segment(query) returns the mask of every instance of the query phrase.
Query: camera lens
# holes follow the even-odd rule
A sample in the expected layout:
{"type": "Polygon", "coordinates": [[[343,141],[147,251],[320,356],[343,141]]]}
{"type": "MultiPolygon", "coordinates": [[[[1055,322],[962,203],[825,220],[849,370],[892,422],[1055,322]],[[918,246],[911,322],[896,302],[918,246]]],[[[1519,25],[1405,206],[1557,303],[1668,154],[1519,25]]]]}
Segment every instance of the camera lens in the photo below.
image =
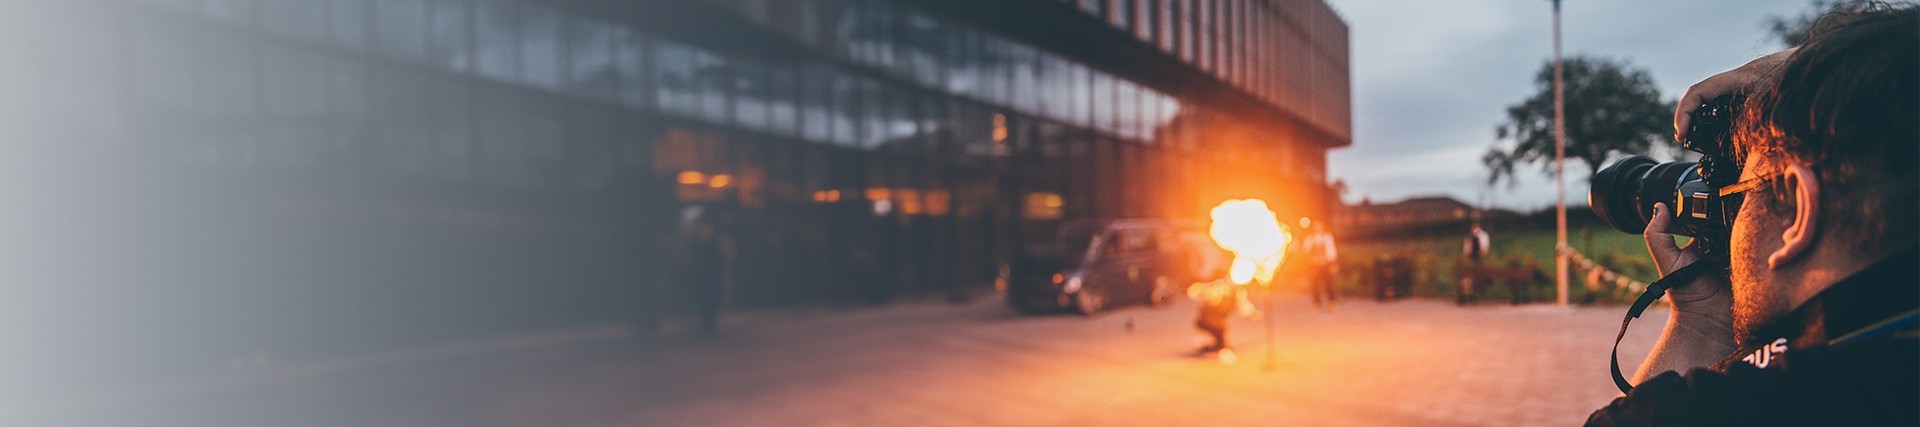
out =
{"type": "Polygon", "coordinates": [[[1658,163],[1649,157],[1635,155],[1625,157],[1602,169],[1592,177],[1589,195],[1589,205],[1600,219],[1622,232],[1638,234],[1643,232],[1654,212],[1653,205],[1659,202],[1673,203],[1681,185],[1688,180],[1698,180],[1697,163],[1690,162],[1658,163]]]}

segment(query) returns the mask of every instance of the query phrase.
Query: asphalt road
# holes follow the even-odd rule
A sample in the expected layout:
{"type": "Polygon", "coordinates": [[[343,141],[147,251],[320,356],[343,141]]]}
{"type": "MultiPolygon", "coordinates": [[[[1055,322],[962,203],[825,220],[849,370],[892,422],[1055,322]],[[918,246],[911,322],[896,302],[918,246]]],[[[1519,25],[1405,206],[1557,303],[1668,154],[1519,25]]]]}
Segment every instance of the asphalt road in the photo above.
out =
{"type": "MultiPolygon", "coordinates": [[[[1349,301],[1334,312],[1314,311],[1303,295],[1281,294],[1269,315],[1277,327],[1269,347],[1262,321],[1238,319],[1231,332],[1241,360],[1231,364],[1189,355],[1199,345],[1191,305],[1123,308],[1097,317],[1016,315],[993,297],[964,304],[910,303],[875,309],[761,312],[731,315],[717,336],[638,343],[617,326],[400,349],[344,359],[264,361],[219,376],[131,390],[113,390],[41,405],[27,413],[34,425],[270,426],[907,426],[1573,425],[1617,394],[1607,376],[1607,352],[1624,307],[1511,306],[1493,302],[1463,308],[1441,300],[1349,301]]],[[[1642,318],[1622,349],[1629,373],[1650,346],[1668,312],[1658,307],[1642,318]]]]}

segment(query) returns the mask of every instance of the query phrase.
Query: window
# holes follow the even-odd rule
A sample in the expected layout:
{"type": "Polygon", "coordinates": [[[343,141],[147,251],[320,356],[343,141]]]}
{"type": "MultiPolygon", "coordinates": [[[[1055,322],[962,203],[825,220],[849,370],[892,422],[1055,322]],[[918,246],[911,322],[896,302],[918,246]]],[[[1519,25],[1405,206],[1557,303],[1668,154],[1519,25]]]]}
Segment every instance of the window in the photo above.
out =
{"type": "Polygon", "coordinates": [[[694,51],[679,43],[661,42],[654,45],[653,76],[657,85],[656,103],[662,110],[691,116],[699,113],[699,103],[696,97],[698,82],[696,71],[697,67],[694,51]]]}
{"type": "Polygon", "coordinates": [[[833,140],[831,115],[835,113],[833,109],[833,79],[825,70],[818,68],[806,68],[800,73],[801,85],[801,94],[799,102],[802,137],[807,140],[825,142],[833,140]]]}
{"type": "Polygon", "coordinates": [[[1108,0],[1078,0],[1080,10],[1085,13],[1098,17],[1103,15],[1104,4],[1102,4],[1108,0]]]}
{"type": "Polygon", "coordinates": [[[1039,114],[1057,120],[1063,120],[1070,116],[1072,96],[1066,61],[1050,54],[1042,52],[1036,62],[1036,78],[1039,83],[1035,95],[1038,99],[1039,114]]]}
{"type": "Polygon", "coordinates": [[[1092,84],[1089,70],[1081,64],[1069,62],[1069,79],[1068,83],[1071,90],[1071,108],[1066,122],[1079,126],[1089,126],[1092,112],[1092,84]]]}
{"type": "Polygon", "coordinates": [[[733,62],[729,82],[734,94],[733,103],[734,109],[733,114],[735,123],[748,129],[763,130],[768,129],[769,112],[771,97],[771,78],[765,65],[754,61],[739,60],[733,62]]]}
{"type": "Polygon", "coordinates": [[[1035,64],[1038,60],[1038,54],[1035,49],[1021,45],[1014,45],[1013,54],[1010,58],[1012,71],[1011,88],[1012,101],[1010,105],[1017,109],[1030,112],[1039,111],[1037,100],[1039,96],[1035,64]]]}
{"type": "Polygon", "coordinates": [[[799,137],[798,113],[799,77],[797,69],[784,66],[775,66],[767,69],[767,84],[769,96],[769,125],[775,134],[799,137]]]}
{"type": "Polygon", "coordinates": [[[1130,82],[1122,79],[1115,79],[1115,109],[1114,132],[1123,138],[1136,140],[1140,138],[1139,130],[1138,105],[1139,99],[1137,87],[1130,82]]]}
{"type": "Polygon", "coordinates": [[[1175,41],[1175,13],[1173,3],[1177,0],[1151,0],[1158,5],[1156,17],[1157,44],[1162,51],[1170,53],[1177,52],[1175,41]]]}
{"type": "Polygon", "coordinates": [[[525,22],[521,36],[521,69],[526,83],[543,88],[558,90],[562,88],[564,79],[562,72],[562,16],[549,8],[529,3],[521,5],[520,11],[525,22]]]}
{"type": "Polygon", "coordinates": [[[903,49],[902,64],[914,79],[929,86],[937,86],[941,84],[939,74],[943,65],[939,54],[944,50],[948,29],[936,20],[918,12],[905,12],[901,32],[902,39],[898,46],[903,49]]]}
{"type": "Polygon", "coordinates": [[[1134,36],[1138,39],[1149,43],[1153,42],[1155,23],[1153,11],[1155,0],[1129,0],[1133,6],[1132,25],[1131,29],[1134,36]]]}
{"type": "MultiPolygon", "coordinates": [[[[331,37],[334,42],[344,47],[352,49],[364,48],[367,16],[365,0],[331,0],[331,37]]],[[[290,1],[303,1],[301,0],[286,0],[290,1]]]]}
{"type": "Polygon", "coordinates": [[[252,0],[201,0],[202,14],[214,20],[234,24],[250,26],[254,24],[254,5],[252,0]]]}
{"type": "Polygon", "coordinates": [[[1197,11],[1196,42],[1195,62],[1202,71],[1212,69],[1214,58],[1214,37],[1215,25],[1214,15],[1215,9],[1213,0],[1196,0],[1199,7],[1197,11]]]}
{"type": "Polygon", "coordinates": [[[891,131],[890,110],[893,106],[888,104],[888,99],[887,87],[878,81],[867,79],[860,79],[860,90],[863,106],[861,120],[863,128],[861,148],[873,149],[897,136],[891,131]]]}
{"type": "Polygon", "coordinates": [[[471,45],[468,41],[469,15],[470,8],[468,0],[431,0],[429,13],[430,25],[428,35],[429,63],[456,71],[467,71],[473,67],[470,49],[471,45]]]}
{"type": "Polygon", "coordinates": [[[1108,13],[1107,16],[1108,23],[1113,27],[1124,30],[1129,28],[1129,14],[1133,12],[1130,3],[1135,0],[1100,0],[1103,1],[1108,1],[1107,8],[1108,13]]]}
{"type": "Polygon", "coordinates": [[[620,76],[620,71],[615,62],[614,26],[598,21],[585,19],[573,20],[568,27],[568,55],[570,60],[568,86],[570,92],[577,96],[596,99],[610,100],[616,97],[616,82],[620,76]]]}
{"type": "Polygon", "coordinates": [[[976,32],[968,29],[950,32],[946,41],[948,45],[946,51],[949,55],[949,70],[946,76],[945,89],[952,93],[979,96],[979,74],[985,65],[978,52],[977,43],[978,37],[976,32]]]}
{"type": "Polygon", "coordinates": [[[1091,111],[1092,117],[1091,126],[1099,131],[1112,134],[1115,128],[1113,120],[1114,116],[1114,104],[1116,100],[1114,92],[1114,79],[1104,72],[1094,71],[1090,73],[1091,79],[1091,111]]]}
{"type": "Polygon", "coordinates": [[[729,89],[733,86],[731,64],[725,58],[703,50],[695,50],[693,56],[695,65],[694,70],[695,83],[693,87],[695,100],[700,106],[701,115],[708,120],[717,123],[727,122],[729,114],[729,89]]]}
{"type": "Polygon", "coordinates": [[[617,86],[621,92],[621,100],[628,105],[640,108],[653,108],[656,94],[650,75],[650,64],[652,57],[651,45],[643,35],[623,28],[616,28],[613,36],[616,43],[618,66],[617,86]]]}
{"type": "Polygon", "coordinates": [[[373,2],[375,21],[375,50],[379,53],[402,59],[415,60],[422,60],[426,58],[427,4],[422,0],[382,0],[373,2]]]}
{"type": "Polygon", "coordinates": [[[311,0],[261,0],[263,27],[269,31],[303,40],[319,42],[327,40],[327,2],[311,0]]]}
{"type": "Polygon", "coordinates": [[[515,15],[514,4],[506,0],[479,0],[475,5],[475,43],[474,52],[478,69],[480,75],[502,81],[519,81],[519,56],[517,19],[515,15]]]}
{"type": "Polygon", "coordinates": [[[859,130],[856,126],[856,120],[860,115],[860,86],[858,80],[845,74],[835,72],[830,74],[832,98],[835,112],[832,116],[832,124],[833,142],[844,145],[852,146],[858,143],[859,130]]]}

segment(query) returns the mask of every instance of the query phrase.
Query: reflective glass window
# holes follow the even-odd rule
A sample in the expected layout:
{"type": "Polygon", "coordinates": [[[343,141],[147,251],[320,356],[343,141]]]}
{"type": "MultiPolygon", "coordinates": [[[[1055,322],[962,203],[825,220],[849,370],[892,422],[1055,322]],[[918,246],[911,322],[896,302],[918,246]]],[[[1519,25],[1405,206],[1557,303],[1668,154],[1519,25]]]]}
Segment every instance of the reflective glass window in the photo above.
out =
{"type": "Polygon", "coordinates": [[[694,96],[699,104],[702,116],[711,121],[721,123],[727,122],[729,114],[729,89],[733,86],[730,65],[726,58],[704,50],[696,50],[694,54],[695,66],[695,75],[694,96]]]}
{"type": "Polygon", "coordinates": [[[426,58],[426,50],[427,6],[424,0],[381,0],[373,2],[375,21],[375,47],[377,52],[394,57],[411,60],[420,60],[426,58]]]}
{"type": "Polygon", "coordinates": [[[470,70],[473,66],[468,37],[470,4],[468,0],[431,0],[429,13],[430,25],[428,34],[430,55],[429,63],[449,69],[461,71],[470,70]]]}
{"type": "Polygon", "coordinates": [[[1131,33],[1139,40],[1151,43],[1155,33],[1154,29],[1156,21],[1154,13],[1155,0],[1130,0],[1132,7],[1131,33]]]}
{"type": "Polygon", "coordinates": [[[519,66],[518,19],[515,13],[515,3],[507,0],[478,0],[474,5],[475,42],[474,51],[479,74],[494,79],[506,81],[515,81],[519,79],[519,66]]]}
{"type": "Polygon", "coordinates": [[[641,108],[650,108],[654,105],[655,95],[653,82],[650,78],[650,64],[652,57],[648,39],[640,33],[623,28],[615,28],[615,37],[618,68],[617,86],[621,92],[621,100],[626,104],[641,108]]]}
{"type": "Polygon", "coordinates": [[[1156,13],[1156,30],[1157,34],[1156,41],[1161,50],[1167,52],[1176,52],[1175,37],[1174,2],[1178,0],[1151,0],[1157,4],[1156,13]]]}
{"type": "Polygon", "coordinates": [[[330,34],[333,41],[341,46],[356,49],[364,47],[368,19],[367,12],[366,0],[330,0],[331,19],[330,34]]]}
{"type": "Polygon", "coordinates": [[[984,65],[978,50],[978,33],[971,29],[962,29],[950,33],[947,39],[948,69],[946,73],[946,90],[952,93],[979,96],[980,81],[979,76],[984,65]]]}
{"type": "Polygon", "coordinates": [[[1057,120],[1063,120],[1070,115],[1071,101],[1071,89],[1066,60],[1042,51],[1036,62],[1036,77],[1039,82],[1036,91],[1039,115],[1057,120]]]}
{"type": "Polygon", "coordinates": [[[1129,81],[1115,78],[1115,93],[1114,110],[1115,118],[1114,122],[1115,132],[1123,138],[1136,139],[1140,137],[1139,129],[1138,106],[1139,99],[1137,87],[1129,81]]]}
{"type": "Polygon", "coordinates": [[[621,75],[616,62],[615,39],[615,28],[610,24],[592,19],[576,19],[568,26],[567,51],[570,60],[568,86],[570,92],[577,96],[610,100],[616,97],[616,83],[621,75]]]}
{"type": "Polygon", "coordinates": [[[1091,104],[1092,96],[1090,72],[1088,68],[1078,63],[1070,63],[1069,72],[1069,84],[1071,88],[1071,108],[1066,122],[1079,126],[1090,126],[1091,104]]]}
{"type": "Polygon", "coordinates": [[[1124,30],[1128,28],[1130,18],[1129,14],[1132,13],[1132,8],[1130,3],[1135,0],[1101,0],[1110,2],[1107,6],[1109,12],[1107,15],[1109,24],[1116,28],[1124,30]]]}
{"type": "Polygon", "coordinates": [[[906,12],[902,21],[900,47],[903,51],[902,63],[914,79],[929,86],[938,86],[942,84],[939,77],[942,66],[941,60],[945,54],[946,42],[946,30],[939,21],[918,12],[906,12]]]}
{"type": "Polygon", "coordinates": [[[767,81],[769,92],[769,125],[774,133],[787,136],[799,136],[798,120],[799,98],[800,93],[798,71],[792,67],[782,66],[775,66],[767,69],[767,81]]]}
{"type": "Polygon", "coordinates": [[[832,82],[831,88],[835,113],[832,117],[832,141],[844,145],[852,146],[858,144],[860,131],[857,127],[857,120],[860,115],[861,106],[860,85],[857,79],[842,73],[835,72],[830,74],[832,82]]]}
{"type": "Polygon", "coordinates": [[[1197,44],[1196,61],[1202,70],[1211,70],[1214,66],[1214,40],[1216,4],[1214,0],[1198,0],[1199,10],[1198,8],[1197,44]]]}
{"type": "Polygon", "coordinates": [[[661,110],[688,115],[697,115],[701,111],[697,97],[699,81],[696,72],[698,66],[693,49],[681,44],[663,41],[654,44],[653,71],[652,75],[656,84],[656,102],[661,110]]]}
{"type": "Polygon", "coordinates": [[[1112,133],[1115,128],[1114,124],[1115,82],[1109,75],[1104,72],[1094,71],[1090,73],[1091,80],[1090,84],[1092,97],[1091,106],[1092,121],[1090,126],[1104,132],[1112,133]]]}
{"type": "Polygon", "coordinates": [[[766,65],[755,61],[737,60],[731,63],[731,72],[730,81],[733,91],[734,121],[742,127],[758,130],[768,129],[770,103],[772,95],[770,77],[766,65]]]}
{"type": "Polygon", "coordinates": [[[327,39],[327,23],[328,3],[323,1],[307,0],[261,0],[261,13],[263,21],[263,27],[269,31],[303,40],[319,42],[327,39]]]}
{"type": "Polygon", "coordinates": [[[217,21],[250,26],[254,24],[255,8],[255,0],[201,0],[201,8],[204,15],[217,21]]]}
{"type": "Polygon", "coordinates": [[[1039,111],[1038,101],[1039,95],[1036,71],[1039,58],[1036,49],[1020,45],[1014,45],[1013,54],[1010,58],[1012,71],[1011,86],[1011,106],[1022,111],[1032,112],[1039,111]]]}
{"type": "Polygon", "coordinates": [[[896,137],[893,131],[890,108],[895,107],[889,104],[888,87],[880,82],[869,79],[860,79],[860,90],[862,94],[863,114],[860,119],[863,126],[861,147],[871,149],[896,137]]]}
{"type": "Polygon", "coordinates": [[[809,67],[802,70],[800,74],[800,90],[799,107],[801,135],[806,140],[824,142],[832,140],[832,122],[829,117],[834,114],[833,103],[832,78],[824,69],[809,67]]]}
{"type": "Polygon", "coordinates": [[[524,23],[520,37],[522,42],[521,48],[522,72],[524,80],[529,84],[550,89],[561,89],[565,79],[562,75],[562,16],[548,7],[526,2],[520,9],[524,23]]]}
{"type": "Polygon", "coordinates": [[[983,44],[984,52],[987,56],[986,63],[989,67],[983,77],[984,82],[984,98],[996,104],[1005,105],[1011,105],[1012,72],[1015,62],[1013,51],[1013,43],[999,37],[988,37],[983,44]]]}

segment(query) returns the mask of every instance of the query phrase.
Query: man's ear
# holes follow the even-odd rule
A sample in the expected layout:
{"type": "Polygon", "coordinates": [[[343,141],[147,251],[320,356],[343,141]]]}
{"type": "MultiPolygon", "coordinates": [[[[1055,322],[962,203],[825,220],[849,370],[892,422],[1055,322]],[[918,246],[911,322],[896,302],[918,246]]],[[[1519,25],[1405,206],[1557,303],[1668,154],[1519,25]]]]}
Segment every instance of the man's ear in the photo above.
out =
{"type": "Polygon", "coordinates": [[[1777,269],[1804,257],[1814,244],[1819,231],[1818,226],[1820,208],[1819,185],[1818,178],[1810,168],[1800,164],[1791,164],[1786,167],[1780,179],[1784,180],[1782,189],[1789,192],[1792,203],[1790,220],[1781,234],[1782,246],[1768,256],[1768,268],[1777,269]]]}

